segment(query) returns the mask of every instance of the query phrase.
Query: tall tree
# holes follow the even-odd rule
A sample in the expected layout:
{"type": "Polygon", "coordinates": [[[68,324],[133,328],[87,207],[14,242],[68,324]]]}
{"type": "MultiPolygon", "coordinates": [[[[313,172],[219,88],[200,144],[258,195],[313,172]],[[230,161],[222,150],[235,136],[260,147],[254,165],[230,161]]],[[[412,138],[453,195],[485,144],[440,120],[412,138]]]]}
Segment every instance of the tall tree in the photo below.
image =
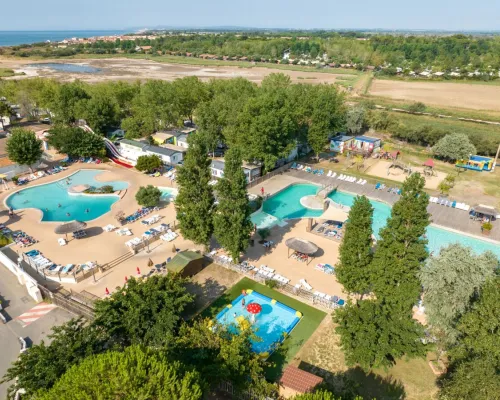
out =
{"type": "Polygon", "coordinates": [[[416,173],[409,176],[405,181],[402,186],[400,199],[394,204],[386,226],[381,231],[371,268],[373,289],[377,298],[387,303],[399,304],[404,310],[410,310],[419,298],[421,287],[418,277],[418,273],[422,267],[428,255],[426,247],[427,241],[425,237],[426,229],[430,222],[427,210],[429,196],[424,191],[425,178],[416,173]]]}
{"type": "Polygon", "coordinates": [[[127,346],[133,344],[141,344],[153,346],[160,346],[168,344],[172,339],[181,320],[181,315],[185,308],[191,304],[193,296],[187,293],[184,280],[177,276],[169,274],[168,276],[154,276],[143,282],[133,279],[129,279],[126,286],[117,289],[110,298],[95,302],[95,318],[92,324],[105,330],[114,342],[122,346],[127,346]]]}
{"type": "Polygon", "coordinates": [[[78,363],[88,356],[102,352],[106,349],[107,335],[99,329],[89,326],[86,321],[79,319],[70,321],[60,326],[53,327],[52,332],[48,336],[51,341],[47,344],[43,341],[39,344],[32,346],[28,351],[21,354],[8,370],[0,382],[11,382],[8,392],[10,398],[14,398],[15,393],[21,388],[25,390],[28,397],[32,396],[41,389],[50,389],[59,378],[73,365],[78,363]]]}
{"type": "Polygon", "coordinates": [[[42,145],[42,141],[36,137],[32,131],[21,128],[16,128],[12,130],[12,134],[7,141],[6,148],[9,159],[17,164],[29,166],[31,170],[31,165],[39,161],[43,153],[42,145]]]}
{"type": "Polygon", "coordinates": [[[101,157],[105,155],[105,146],[103,138],[99,135],[87,132],[78,127],[69,127],[61,125],[57,125],[49,130],[48,141],[49,145],[56,149],[60,153],[75,157],[101,157]]]}
{"type": "Polygon", "coordinates": [[[65,124],[69,124],[74,122],[78,117],[78,105],[80,101],[91,98],[85,90],[85,86],[79,81],[74,81],[76,82],[62,84],[58,89],[54,98],[51,103],[50,109],[54,114],[54,121],[65,124]]]}
{"type": "Polygon", "coordinates": [[[176,198],[175,205],[180,228],[182,234],[185,238],[194,242],[208,247],[213,231],[213,219],[214,199],[212,187],[209,183],[211,179],[211,174],[210,169],[211,161],[207,155],[207,148],[201,135],[189,135],[188,140],[189,146],[182,166],[178,172],[179,195],[176,198]]]}
{"type": "Polygon", "coordinates": [[[337,279],[344,287],[348,292],[363,295],[369,291],[371,278],[370,269],[370,265],[373,257],[372,250],[372,232],[373,208],[369,200],[364,196],[357,196],[354,201],[349,213],[349,218],[345,225],[345,230],[344,237],[339,249],[339,261],[336,267],[336,275],[337,279]]]}
{"type": "Polygon", "coordinates": [[[464,160],[468,159],[471,154],[475,154],[476,150],[475,146],[471,143],[469,137],[465,134],[454,133],[445,136],[436,143],[432,149],[433,153],[438,157],[445,158],[443,159],[451,161],[460,160],[464,160]]]}
{"type": "Polygon", "coordinates": [[[216,187],[219,203],[214,214],[214,230],[215,236],[220,244],[228,251],[237,263],[241,252],[246,250],[253,225],[250,219],[251,210],[249,204],[246,188],[247,182],[246,177],[242,168],[242,162],[240,151],[236,148],[231,148],[225,155],[225,159],[224,176],[219,181],[216,187]]]}
{"type": "Polygon", "coordinates": [[[497,276],[488,280],[481,289],[479,297],[470,310],[462,316],[458,325],[459,337],[456,345],[452,347],[449,353],[450,361],[447,373],[441,382],[442,386],[440,398],[444,400],[491,400],[500,399],[500,344],[500,277],[497,276]]]}
{"type": "Polygon", "coordinates": [[[182,118],[188,118],[192,123],[194,112],[199,104],[205,100],[207,96],[207,92],[205,84],[196,77],[192,76],[190,77],[185,77],[181,79],[176,79],[173,83],[175,94],[175,102],[178,113],[182,118]]]}
{"type": "Polygon", "coordinates": [[[488,252],[481,255],[475,255],[472,249],[458,244],[453,244],[440,250],[439,255],[430,258],[420,271],[419,275],[424,291],[424,302],[428,323],[435,329],[443,332],[446,344],[452,344],[456,341],[458,333],[456,329],[456,323],[461,316],[469,307],[471,300],[478,296],[480,289],[486,280],[493,276],[498,265],[498,258],[492,253],[488,252]]]}
{"type": "Polygon", "coordinates": [[[202,382],[199,373],[188,370],[178,362],[169,362],[164,356],[149,349],[136,346],[131,346],[123,352],[110,351],[102,354],[89,357],[79,364],[71,367],[49,391],[41,391],[36,395],[36,399],[47,400],[54,400],[65,399],[69,400],[92,399],[122,399],[126,400],[145,399],[164,399],[195,400],[202,399],[202,382]]]}
{"type": "Polygon", "coordinates": [[[114,126],[118,123],[120,110],[118,105],[113,98],[102,93],[98,93],[93,95],[90,99],[83,99],[77,104],[75,112],[77,117],[85,119],[88,125],[92,128],[95,133],[104,134],[107,128],[114,126]]]}

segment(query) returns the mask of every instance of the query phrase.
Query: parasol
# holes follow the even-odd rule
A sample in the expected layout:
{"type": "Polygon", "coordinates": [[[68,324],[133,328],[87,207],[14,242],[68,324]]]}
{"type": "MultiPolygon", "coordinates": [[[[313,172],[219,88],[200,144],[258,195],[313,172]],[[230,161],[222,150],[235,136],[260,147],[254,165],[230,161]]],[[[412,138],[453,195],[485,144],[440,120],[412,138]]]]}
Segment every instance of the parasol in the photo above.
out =
{"type": "Polygon", "coordinates": [[[256,315],[260,313],[262,310],[262,306],[258,303],[252,303],[254,302],[250,303],[246,306],[246,310],[251,314],[252,314],[252,320],[254,323],[256,315]]]}

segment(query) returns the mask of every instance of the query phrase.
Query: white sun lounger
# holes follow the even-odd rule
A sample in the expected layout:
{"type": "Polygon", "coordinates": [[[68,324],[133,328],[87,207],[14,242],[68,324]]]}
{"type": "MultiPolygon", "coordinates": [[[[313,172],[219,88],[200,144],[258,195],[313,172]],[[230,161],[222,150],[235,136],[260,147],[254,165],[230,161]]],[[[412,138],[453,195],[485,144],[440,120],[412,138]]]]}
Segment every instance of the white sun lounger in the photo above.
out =
{"type": "Polygon", "coordinates": [[[116,229],[116,227],[114,225],[110,224],[103,227],[103,231],[110,232],[116,229]]]}
{"type": "Polygon", "coordinates": [[[332,173],[331,178],[335,178],[337,176],[336,172],[333,172],[333,175],[332,173]]]}
{"type": "Polygon", "coordinates": [[[327,177],[331,177],[332,173],[332,172],[330,169],[327,174],[327,177]]]}
{"type": "Polygon", "coordinates": [[[312,290],[312,286],[307,283],[305,279],[301,279],[300,281],[299,279],[300,284],[305,288],[310,291],[312,290]]]}

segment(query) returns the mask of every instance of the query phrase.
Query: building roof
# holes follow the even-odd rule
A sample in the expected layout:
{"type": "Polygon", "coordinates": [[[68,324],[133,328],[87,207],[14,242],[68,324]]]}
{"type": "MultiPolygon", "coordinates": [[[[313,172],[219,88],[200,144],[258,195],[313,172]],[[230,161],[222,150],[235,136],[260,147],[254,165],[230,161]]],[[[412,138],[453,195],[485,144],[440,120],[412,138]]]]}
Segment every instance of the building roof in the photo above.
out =
{"type": "MultiPolygon", "coordinates": [[[[184,151],[177,150],[179,149],[174,149],[166,147],[162,147],[149,145],[147,147],[146,145],[146,150],[153,153],[164,155],[169,157],[175,154],[181,153],[185,152],[185,149],[181,149],[184,151]]],[[[176,147],[178,146],[173,146],[176,147]]]]}
{"type": "Polygon", "coordinates": [[[298,392],[303,393],[311,392],[318,385],[323,382],[323,378],[317,376],[308,372],[291,365],[286,367],[280,380],[280,384],[288,388],[290,388],[298,392]]]}
{"type": "Polygon", "coordinates": [[[211,168],[219,170],[224,170],[225,163],[223,159],[219,159],[221,160],[212,160],[211,167],[211,168]]]}
{"type": "Polygon", "coordinates": [[[253,164],[244,162],[242,165],[242,168],[245,169],[252,170],[259,169],[262,167],[259,165],[253,164]]]}
{"type": "Polygon", "coordinates": [[[366,136],[359,136],[355,137],[355,141],[356,140],[365,142],[374,143],[378,141],[380,141],[380,139],[366,136]]]}
{"type": "Polygon", "coordinates": [[[173,137],[173,135],[169,132],[156,132],[153,136],[153,138],[158,139],[162,141],[164,141],[173,137]]]}
{"type": "Polygon", "coordinates": [[[132,146],[143,149],[144,148],[148,145],[141,142],[127,139],[124,139],[120,141],[120,145],[122,144],[126,144],[132,146]]]}
{"type": "Polygon", "coordinates": [[[174,150],[178,152],[183,153],[187,152],[187,149],[183,147],[174,145],[172,144],[170,144],[166,143],[168,144],[164,144],[160,147],[170,149],[170,150],[174,150]]]}
{"type": "Polygon", "coordinates": [[[331,139],[338,142],[345,142],[353,139],[353,136],[343,135],[338,135],[334,137],[331,139]]]}
{"type": "Polygon", "coordinates": [[[196,260],[204,258],[202,255],[193,251],[184,251],[178,253],[166,266],[169,272],[173,272],[178,273],[182,271],[190,262],[196,260]]]}
{"type": "Polygon", "coordinates": [[[431,159],[426,160],[423,164],[424,166],[433,168],[434,166],[434,161],[431,159]]]}

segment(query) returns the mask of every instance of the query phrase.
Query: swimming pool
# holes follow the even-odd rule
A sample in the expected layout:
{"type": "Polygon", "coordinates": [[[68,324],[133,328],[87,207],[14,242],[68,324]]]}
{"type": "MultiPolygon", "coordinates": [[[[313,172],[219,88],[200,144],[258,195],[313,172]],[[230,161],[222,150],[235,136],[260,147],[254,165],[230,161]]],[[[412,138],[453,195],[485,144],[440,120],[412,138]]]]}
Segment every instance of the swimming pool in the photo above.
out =
{"type": "Polygon", "coordinates": [[[36,208],[41,210],[43,214],[42,221],[55,221],[64,222],[73,220],[88,221],[95,219],[110,211],[112,204],[119,200],[119,197],[113,194],[109,195],[99,195],[71,194],[67,191],[70,187],[84,184],[96,187],[101,187],[105,185],[111,185],[116,190],[122,190],[128,188],[128,183],[121,181],[99,182],[94,178],[105,171],[104,170],[81,170],[67,177],[54,182],[20,190],[7,198],[6,202],[7,206],[17,210],[31,208],[36,208]]]}
{"type": "Polygon", "coordinates": [[[300,320],[302,316],[299,312],[279,302],[252,290],[247,290],[246,295],[242,294],[229,305],[224,308],[216,317],[217,322],[222,325],[226,326],[235,333],[242,329],[248,329],[251,325],[255,330],[255,335],[259,340],[252,340],[252,351],[267,356],[274,350],[276,344],[282,342],[285,338],[290,333],[300,320]],[[257,303],[261,305],[262,309],[254,318],[252,314],[248,312],[246,308],[250,303],[257,303]],[[242,299],[245,299],[245,306],[242,305],[242,299]]]}
{"type": "MultiPolygon", "coordinates": [[[[262,210],[252,214],[251,220],[259,229],[273,226],[282,220],[307,217],[317,217],[322,214],[322,210],[313,210],[303,207],[299,200],[304,196],[316,194],[319,187],[312,184],[294,184],[286,188],[275,195],[264,201],[262,210]]],[[[500,258],[500,245],[463,234],[458,233],[434,226],[427,227],[428,251],[436,253],[442,248],[450,244],[457,243],[470,247],[478,254],[490,250],[500,258]]],[[[387,219],[391,213],[391,207],[384,203],[370,199],[370,201],[374,209],[372,225],[375,237],[379,238],[379,232],[386,224],[387,219]]],[[[343,205],[352,206],[355,196],[348,193],[342,192],[337,190],[328,196],[332,200],[343,205]]]]}
{"type": "Polygon", "coordinates": [[[166,201],[174,201],[178,193],[178,191],[176,188],[162,187],[158,187],[160,190],[162,194],[161,195],[161,200],[166,201]]]}

